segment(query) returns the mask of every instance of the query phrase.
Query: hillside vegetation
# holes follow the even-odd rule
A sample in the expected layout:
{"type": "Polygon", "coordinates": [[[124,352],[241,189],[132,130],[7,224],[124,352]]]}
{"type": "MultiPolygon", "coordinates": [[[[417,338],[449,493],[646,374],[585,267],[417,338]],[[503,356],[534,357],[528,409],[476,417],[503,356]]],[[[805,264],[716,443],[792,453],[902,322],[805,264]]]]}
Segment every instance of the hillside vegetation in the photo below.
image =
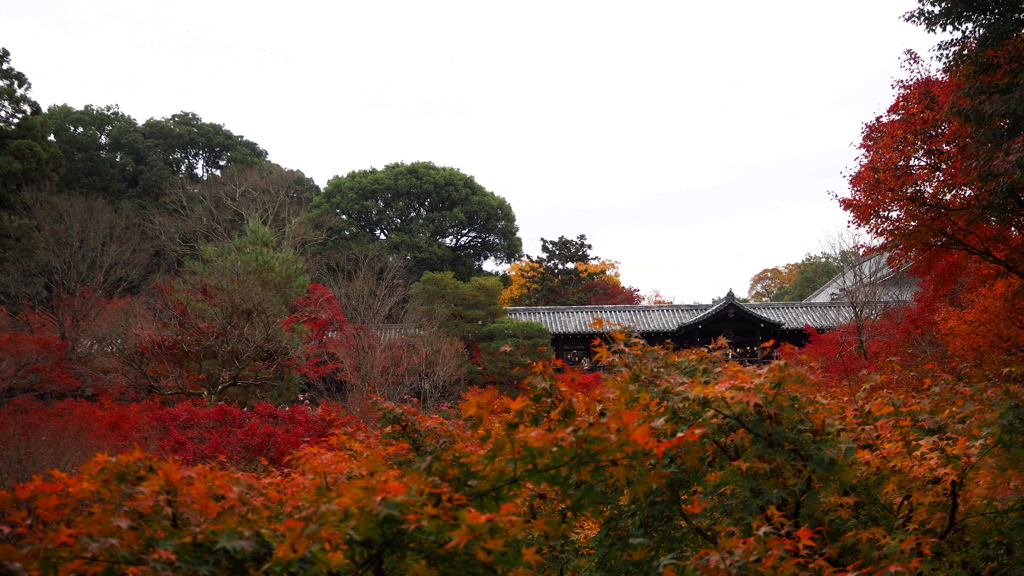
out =
{"type": "Polygon", "coordinates": [[[810,293],[845,262],[885,253],[891,266],[920,280],[912,303],[878,309],[756,367],[729,362],[728,341],[692,351],[655,347],[618,330],[594,341],[593,371],[580,372],[553,358],[546,327],[508,318],[503,305],[637,304],[642,298],[619,279],[617,263],[593,256],[585,236],[543,241],[542,256],[524,256],[511,206],[458,169],[420,162],[352,172],[320,188],[298,171],[277,166],[258,144],[188,112],[140,123],[113,106],[39,108],[6,49],[0,55],[0,574],[644,574],[997,575],[1024,572],[1024,150],[1024,3],[923,0],[906,20],[945,35],[935,69],[912,53],[892,106],[864,127],[849,194],[836,199],[873,241],[763,271],[752,282],[752,299],[792,301],[810,293]],[[494,261],[510,265],[505,275],[485,272],[494,261]]]}

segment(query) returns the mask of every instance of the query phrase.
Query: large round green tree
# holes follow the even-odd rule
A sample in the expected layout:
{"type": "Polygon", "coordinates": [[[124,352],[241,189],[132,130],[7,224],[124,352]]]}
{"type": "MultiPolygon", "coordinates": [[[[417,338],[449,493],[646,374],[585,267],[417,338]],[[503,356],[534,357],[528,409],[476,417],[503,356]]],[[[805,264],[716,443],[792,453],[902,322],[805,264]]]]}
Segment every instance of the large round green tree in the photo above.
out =
{"type": "Polygon", "coordinates": [[[351,172],[345,176],[332,178],[313,205],[313,211],[335,215],[341,220],[340,230],[348,239],[380,241],[390,249],[409,256],[414,273],[428,271],[451,271],[463,281],[482,271],[482,266],[488,259],[502,263],[514,261],[521,255],[522,245],[512,208],[506,200],[488,191],[469,176],[454,168],[437,166],[430,162],[393,163],[380,170],[374,168],[351,172]]]}

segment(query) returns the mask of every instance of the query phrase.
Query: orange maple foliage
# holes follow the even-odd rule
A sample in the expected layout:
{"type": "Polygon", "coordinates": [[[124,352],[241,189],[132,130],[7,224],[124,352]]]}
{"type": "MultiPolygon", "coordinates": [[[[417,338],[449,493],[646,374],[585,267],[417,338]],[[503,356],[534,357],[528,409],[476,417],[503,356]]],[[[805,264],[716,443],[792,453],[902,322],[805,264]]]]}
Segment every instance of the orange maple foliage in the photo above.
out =
{"type": "Polygon", "coordinates": [[[188,466],[137,451],[117,456],[99,455],[75,476],[53,473],[0,492],[0,553],[39,572],[76,574],[184,572],[302,574],[581,574],[595,569],[608,573],[884,574],[888,571],[981,572],[1019,567],[1008,551],[1018,542],[1024,474],[1018,455],[1024,412],[1015,383],[958,384],[951,381],[900,397],[864,394],[852,397],[820,392],[813,376],[782,361],[757,369],[730,363],[714,352],[656,349],[616,333],[600,354],[608,368],[602,386],[582,393],[558,381],[551,361],[539,364],[522,395],[511,399],[486,388],[468,393],[458,412],[447,417],[424,413],[412,405],[378,404],[375,426],[342,431],[326,446],[310,446],[298,452],[290,468],[253,474],[211,465],[188,466]]]}
{"type": "Polygon", "coordinates": [[[990,271],[981,273],[974,280],[974,287],[956,302],[942,308],[937,315],[937,332],[946,343],[951,357],[962,367],[992,372],[1016,365],[1024,348],[1024,309],[1019,305],[1024,299],[1024,282],[1016,277],[1001,276],[990,271]]]}

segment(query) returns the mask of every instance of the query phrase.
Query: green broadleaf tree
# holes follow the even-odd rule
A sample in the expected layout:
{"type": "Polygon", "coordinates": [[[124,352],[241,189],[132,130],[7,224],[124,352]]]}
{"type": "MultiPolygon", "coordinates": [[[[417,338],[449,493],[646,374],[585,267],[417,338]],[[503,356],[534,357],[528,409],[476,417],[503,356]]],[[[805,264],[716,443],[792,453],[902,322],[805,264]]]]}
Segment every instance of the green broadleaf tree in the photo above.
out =
{"type": "Polygon", "coordinates": [[[408,255],[414,273],[452,271],[460,280],[466,280],[483,271],[483,264],[489,260],[511,262],[521,255],[522,245],[512,208],[505,199],[490,192],[469,176],[454,168],[437,166],[430,162],[415,162],[410,164],[393,163],[380,170],[374,168],[351,172],[345,176],[332,178],[312,206],[313,212],[340,217],[342,236],[352,240],[377,240],[395,252],[408,255]]]}

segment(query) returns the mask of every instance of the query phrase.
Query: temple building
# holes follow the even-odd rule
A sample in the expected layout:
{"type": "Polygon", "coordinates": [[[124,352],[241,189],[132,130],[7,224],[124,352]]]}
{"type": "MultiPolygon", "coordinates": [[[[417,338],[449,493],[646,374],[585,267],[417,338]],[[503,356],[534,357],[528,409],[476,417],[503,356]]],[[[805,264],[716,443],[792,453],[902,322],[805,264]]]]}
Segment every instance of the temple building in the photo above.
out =
{"type": "Polygon", "coordinates": [[[907,264],[892,269],[888,252],[875,252],[862,256],[802,302],[739,302],[731,290],[724,299],[714,304],[668,305],[514,307],[507,309],[509,318],[537,322],[550,329],[555,356],[571,363],[590,359],[593,339],[611,330],[623,329],[640,336],[651,345],[670,344],[678,348],[707,346],[719,338],[726,338],[733,354],[740,359],[758,362],[764,357],[763,343],[773,341],[776,345],[789,344],[803,347],[810,339],[809,328],[819,332],[833,331],[854,320],[876,319],[892,307],[910,303],[918,289],[917,280],[910,273],[907,264]]]}
{"type": "Polygon", "coordinates": [[[761,344],[770,341],[780,344],[805,345],[809,339],[808,326],[820,332],[833,330],[852,319],[853,309],[847,302],[773,302],[755,303],[739,302],[731,290],[724,299],[714,304],[521,307],[507,308],[508,316],[514,319],[541,323],[550,330],[555,356],[573,363],[589,359],[593,339],[610,330],[624,329],[639,335],[652,345],[670,343],[678,348],[710,345],[714,340],[723,337],[729,341],[731,349],[741,358],[758,359],[762,351],[761,344]],[[594,323],[601,320],[601,329],[594,323]]]}

